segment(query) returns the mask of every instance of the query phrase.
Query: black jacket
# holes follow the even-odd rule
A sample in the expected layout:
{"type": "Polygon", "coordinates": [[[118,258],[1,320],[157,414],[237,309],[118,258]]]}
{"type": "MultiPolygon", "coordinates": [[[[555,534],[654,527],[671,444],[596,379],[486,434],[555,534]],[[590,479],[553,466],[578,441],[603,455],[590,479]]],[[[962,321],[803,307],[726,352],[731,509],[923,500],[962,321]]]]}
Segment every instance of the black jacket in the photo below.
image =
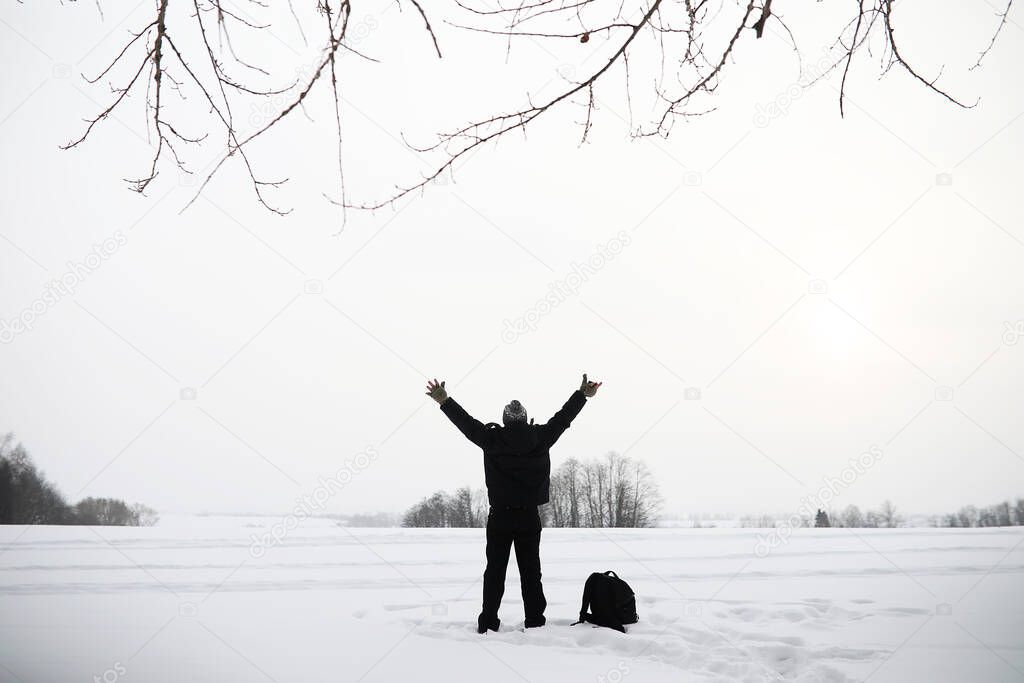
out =
{"type": "Polygon", "coordinates": [[[445,414],[467,438],[483,450],[486,483],[489,502],[492,506],[532,506],[547,503],[549,498],[550,457],[549,450],[567,428],[586,403],[586,396],[577,389],[564,405],[546,424],[538,425],[525,423],[502,426],[492,423],[485,425],[471,416],[451,397],[439,406],[445,414]]]}

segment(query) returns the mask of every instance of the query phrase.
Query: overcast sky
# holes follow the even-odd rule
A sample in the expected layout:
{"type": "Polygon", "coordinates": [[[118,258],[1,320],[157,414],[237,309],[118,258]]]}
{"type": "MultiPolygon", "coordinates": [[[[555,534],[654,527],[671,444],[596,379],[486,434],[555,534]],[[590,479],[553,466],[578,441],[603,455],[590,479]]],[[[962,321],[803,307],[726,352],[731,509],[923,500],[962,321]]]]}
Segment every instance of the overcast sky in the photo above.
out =
{"type": "MultiPolygon", "coordinates": [[[[838,115],[836,77],[803,89],[794,50],[775,31],[742,40],[709,114],[677,123],[670,138],[631,141],[621,76],[600,88],[591,141],[580,147],[580,106],[554,111],[528,133],[478,151],[448,182],[375,213],[352,212],[339,235],[340,213],[322,198],[337,193],[330,101],[323,91],[252,155],[265,176],[291,178],[273,197],[293,212],[282,219],[257,205],[244,172],[231,163],[183,214],[197,188],[166,163],[144,197],[129,191],[122,179],[143,176],[151,153],[139,97],[130,100],[79,149],[59,151],[111,97],[105,83],[86,84],[119,50],[128,30],[145,24],[151,3],[105,3],[102,20],[92,3],[7,4],[0,13],[0,150],[0,318],[11,322],[106,239],[111,252],[67,294],[41,308],[31,328],[0,344],[0,431],[13,431],[68,497],[117,496],[168,511],[283,511],[367,448],[380,454],[327,504],[330,512],[399,511],[434,490],[483,485],[481,458],[422,392],[426,377],[446,379],[450,394],[482,421],[499,420],[502,404],[516,397],[538,421],[549,418],[588,373],[605,384],[552,452],[553,463],[618,451],[646,461],[662,486],[668,513],[788,511],[870,448],[881,455],[834,503],[873,506],[888,497],[906,512],[937,512],[1024,495],[1024,342],[1024,209],[1020,160],[1024,144],[1024,11],[1017,5],[983,68],[968,71],[999,21],[992,6],[979,2],[900,4],[902,49],[929,78],[944,64],[942,85],[978,107],[960,110],[895,69],[879,80],[878,52],[854,62],[845,120],[838,115]],[[609,247],[617,251],[556,305],[535,316],[552,283],[572,281],[579,266],[609,247]],[[512,336],[505,321],[535,317],[534,329],[512,336]],[[773,101],[785,111],[766,120],[757,116],[773,101]]],[[[428,169],[401,141],[426,142],[431,133],[556,92],[566,75],[590,73],[609,42],[561,43],[558,53],[529,41],[514,43],[508,62],[500,38],[468,35],[434,20],[445,59],[438,61],[416,13],[384,2],[356,7],[360,49],[380,63],[346,56],[342,63],[344,159],[350,199],[372,201],[428,169]]],[[[309,48],[286,15],[272,16],[274,31],[240,44],[286,77],[311,62],[318,34],[308,28],[309,48]]],[[[810,70],[843,21],[842,13],[817,4],[789,17],[810,70]]],[[[200,169],[222,152],[219,133],[193,158],[200,169]]]]}

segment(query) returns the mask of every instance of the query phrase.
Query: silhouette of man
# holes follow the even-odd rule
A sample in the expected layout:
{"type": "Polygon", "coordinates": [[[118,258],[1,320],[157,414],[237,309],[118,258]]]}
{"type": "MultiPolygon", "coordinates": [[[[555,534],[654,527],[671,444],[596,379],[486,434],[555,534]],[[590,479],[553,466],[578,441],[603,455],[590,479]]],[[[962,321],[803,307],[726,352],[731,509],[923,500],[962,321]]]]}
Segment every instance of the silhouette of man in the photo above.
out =
{"type": "Polygon", "coordinates": [[[486,567],[483,579],[483,605],[478,620],[478,632],[497,631],[500,624],[498,611],[503,594],[510,549],[514,545],[520,575],[526,628],[544,626],[546,602],[542,588],[539,548],[542,525],[537,508],[549,500],[550,449],[585,405],[587,398],[594,397],[602,382],[590,382],[584,373],[582,384],[546,424],[535,425],[520,402],[515,399],[504,407],[501,426],[495,423],[483,424],[468,414],[446,391],[444,382],[428,381],[426,393],[440,404],[440,409],[468,439],[483,450],[485,478],[490,506],[486,529],[486,567]]]}

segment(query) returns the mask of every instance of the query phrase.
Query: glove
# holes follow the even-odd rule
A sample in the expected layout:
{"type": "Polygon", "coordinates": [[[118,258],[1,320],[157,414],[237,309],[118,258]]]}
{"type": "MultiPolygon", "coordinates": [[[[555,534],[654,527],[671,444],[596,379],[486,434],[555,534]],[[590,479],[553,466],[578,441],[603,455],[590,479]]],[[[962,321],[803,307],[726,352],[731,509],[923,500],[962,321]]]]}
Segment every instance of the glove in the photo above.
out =
{"type": "Polygon", "coordinates": [[[426,393],[439,404],[441,404],[449,398],[445,388],[445,382],[441,381],[439,384],[436,378],[427,382],[427,389],[426,393]]]}
{"type": "Polygon", "coordinates": [[[599,387],[602,385],[602,382],[592,382],[588,381],[587,374],[584,372],[580,391],[588,398],[595,396],[599,387]]]}

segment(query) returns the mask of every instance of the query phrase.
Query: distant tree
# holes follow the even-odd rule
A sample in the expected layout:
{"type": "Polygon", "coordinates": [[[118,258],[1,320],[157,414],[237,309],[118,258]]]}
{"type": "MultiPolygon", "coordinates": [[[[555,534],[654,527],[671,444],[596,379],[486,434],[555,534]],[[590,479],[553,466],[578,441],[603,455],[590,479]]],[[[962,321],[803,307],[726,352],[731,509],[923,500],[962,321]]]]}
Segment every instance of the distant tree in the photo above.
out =
{"type": "Polygon", "coordinates": [[[482,527],[486,522],[486,498],[482,499],[479,491],[474,491],[467,487],[462,487],[451,494],[439,491],[415,504],[404,513],[401,523],[405,527],[442,527],[461,528],[482,527]]]}
{"type": "Polygon", "coordinates": [[[818,528],[824,528],[831,527],[830,521],[828,515],[824,510],[818,509],[816,514],[814,526],[818,528]]]}
{"type": "Polygon", "coordinates": [[[478,488],[473,491],[473,501],[474,527],[485,527],[489,513],[489,502],[486,490],[482,488],[478,488]]]}
{"type": "Polygon", "coordinates": [[[974,505],[969,505],[961,508],[957,515],[958,527],[967,528],[971,528],[979,526],[980,512],[974,505]]]}
{"type": "Polygon", "coordinates": [[[0,439],[0,491],[4,494],[0,499],[0,524],[65,524],[70,521],[71,513],[62,495],[35,466],[29,454],[22,444],[14,444],[13,434],[7,434],[0,439]]]}
{"type": "Polygon", "coordinates": [[[74,506],[74,517],[77,524],[93,526],[117,525],[122,526],[137,525],[137,519],[130,508],[124,501],[106,498],[94,498],[90,497],[82,500],[74,506]]]}
{"type": "Polygon", "coordinates": [[[548,525],[556,527],[581,527],[580,491],[581,485],[581,466],[578,460],[573,457],[564,462],[551,474],[550,503],[547,507],[548,525]]]}
{"type": "Polygon", "coordinates": [[[602,458],[581,462],[573,458],[566,461],[556,469],[551,478],[549,515],[551,526],[570,527],[646,527],[655,525],[662,501],[658,487],[646,465],[639,461],[610,452],[602,458]]]}
{"type": "Polygon", "coordinates": [[[447,514],[448,522],[447,526],[463,528],[473,527],[472,490],[468,487],[463,487],[456,490],[448,499],[449,505],[449,509],[447,514]]]}
{"type": "Polygon", "coordinates": [[[136,526],[156,526],[159,521],[159,515],[155,510],[139,503],[131,505],[131,514],[136,526]]]}
{"type": "Polygon", "coordinates": [[[740,528],[774,528],[776,525],[776,520],[772,517],[768,515],[745,515],[739,520],[740,528]]]}
{"type": "Polygon", "coordinates": [[[1018,498],[1014,506],[1014,524],[1018,526],[1024,526],[1024,498],[1018,498]]]}
{"type": "Polygon", "coordinates": [[[1000,503],[995,506],[995,516],[999,527],[1007,527],[1013,524],[1012,520],[1011,509],[1009,501],[1000,503]]]}
{"type": "Polygon", "coordinates": [[[403,515],[401,525],[404,527],[425,527],[436,526],[430,523],[432,521],[428,513],[428,498],[424,499],[410,507],[403,515]]]}
{"type": "Polygon", "coordinates": [[[896,528],[902,525],[903,521],[902,517],[898,515],[897,510],[890,500],[884,500],[878,512],[879,525],[888,528],[896,528]]]}
{"type": "Polygon", "coordinates": [[[605,470],[596,461],[589,461],[583,465],[581,485],[581,504],[583,508],[582,515],[585,521],[583,526],[600,528],[606,526],[604,516],[603,501],[607,485],[604,476],[605,470]]]}
{"type": "Polygon", "coordinates": [[[338,516],[341,521],[337,522],[342,526],[370,528],[390,527],[395,525],[397,520],[394,515],[384,512],[376,512],[378,513],[355,514],[338,516]]]}
{"type": "Polygon", "coordinates": [[[864,516],[859,508],[855,505],[851,504],[846,507],[839,517],[841,521],[838,525],[849,528],[863,528],[865,524],[864,516]]]}
{"type": "Polygon", "coordinates": [[[14,493],[14,476],[12,466],[9,460],[5,457],[0,457],[0,523],[8,523],[8,521],[13,515],[12,508],[12,504],[14,493]]]}
{"type": "Polygon", "coordinates": [[[1012,525],[1012,510],[1008,502],[1003,502],[998,504],[984,508],[978,511],[978,526],[985,527],[1006,527],[1012,525]]]}
{"type": "Polygon", "coordinates": [[[641,461],[637,460],[631,464],[632,490],[629,495],[630,505],[630,518],[628,526],[636,528],[652,526],[656,524],[663,501],[658,487],[646,465],[641,461]]]}
{"type": "Polygon", "coordinates": [[[429,497],[427,503],[428,516],[436,521],[432,526],[443,527],[450,526],[450,513],[452,509],[451,496],[442,490],[429,497]]]}

